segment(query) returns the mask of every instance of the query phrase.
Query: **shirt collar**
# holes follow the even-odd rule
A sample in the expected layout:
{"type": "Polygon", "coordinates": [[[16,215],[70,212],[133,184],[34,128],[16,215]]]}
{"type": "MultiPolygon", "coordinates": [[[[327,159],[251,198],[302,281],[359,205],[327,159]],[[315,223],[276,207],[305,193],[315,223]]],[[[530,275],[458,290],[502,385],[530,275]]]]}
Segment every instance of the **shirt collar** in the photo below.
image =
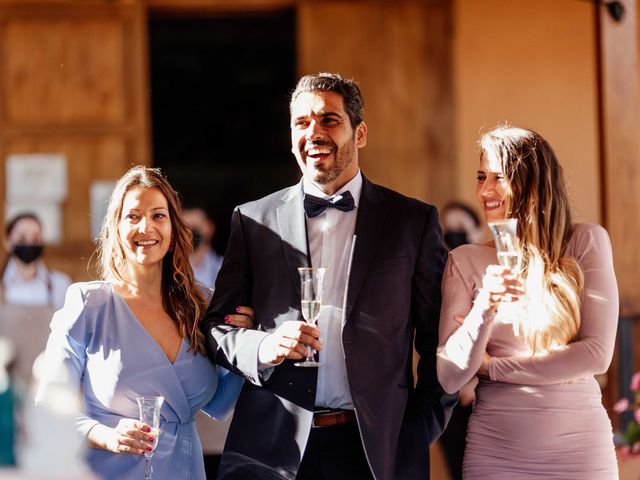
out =
{"type": "Polygon", "coordinates": [[[355,206],[358,207],[363,183],[361,171],[358,170],[357,174],[333,195],[328,195],[321,190],[306,177],[303,177],[303,192],[320,198],[329,199],[339,195],[348,190],[354,199],[355,206]]]}

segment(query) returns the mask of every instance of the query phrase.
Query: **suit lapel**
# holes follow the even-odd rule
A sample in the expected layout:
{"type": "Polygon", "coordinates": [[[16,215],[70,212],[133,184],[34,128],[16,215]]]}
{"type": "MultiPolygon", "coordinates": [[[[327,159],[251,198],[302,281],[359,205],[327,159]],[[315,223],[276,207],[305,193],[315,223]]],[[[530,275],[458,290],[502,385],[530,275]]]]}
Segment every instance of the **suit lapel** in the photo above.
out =
{"type": "Polygon", "coordinates": [[[310,265],[308,250],[307,236],[303,203],[303,195],[302,182],[296,186],[290,188],[285,195],[283,199],[283,204],[276,209],[277,215],[277,220],[284,252],[291,278],[299,295],[300,295],[300,279],[297,268],[310,265]]]}
{"type": "Polygon", "coordinates": [[[356,302],[368,270],[378,245],[386,216],[388,211],[384,196],[380,188],[368,181],[363,174],[363,183],[361,196],[358,208],[358,216],[356,222],[355,234],[357,235],[349,282],[347,300],[347,308],[345,319],[348,319],[356,302]]]}

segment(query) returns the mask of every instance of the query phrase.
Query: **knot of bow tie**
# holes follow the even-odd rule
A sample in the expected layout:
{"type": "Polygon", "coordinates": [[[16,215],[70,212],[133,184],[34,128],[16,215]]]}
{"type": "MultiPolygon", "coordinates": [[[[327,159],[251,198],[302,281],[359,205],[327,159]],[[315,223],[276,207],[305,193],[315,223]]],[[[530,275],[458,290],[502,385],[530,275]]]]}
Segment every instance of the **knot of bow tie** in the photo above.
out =
{"type": "Polygon", "coordinates": [[[335,208],[344,212],[353,210],[355,206],[354,199],[349,191],[345,191],[340,195],[335,197],[333,201],[308,194],[305,194],[304,199],[304,208],[305,212],[308,217],[314,217],[319,215],[324,212],[328,208],[335,208]]]}

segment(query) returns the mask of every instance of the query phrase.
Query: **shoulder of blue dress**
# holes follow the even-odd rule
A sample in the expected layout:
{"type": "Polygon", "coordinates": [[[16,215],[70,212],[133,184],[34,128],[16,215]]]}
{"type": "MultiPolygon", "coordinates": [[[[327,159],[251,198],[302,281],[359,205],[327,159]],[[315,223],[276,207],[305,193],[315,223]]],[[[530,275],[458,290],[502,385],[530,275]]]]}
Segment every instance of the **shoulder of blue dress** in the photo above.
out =
{"type": "Polygon", "coordinates": [[[87,282],[79,282],[73,284],[68,288],[78,290],[84,299],[85,305],[100,305],[112,300],[114,296],[114,293],[111,282],[103,281],[91,281],[87,282]]]}

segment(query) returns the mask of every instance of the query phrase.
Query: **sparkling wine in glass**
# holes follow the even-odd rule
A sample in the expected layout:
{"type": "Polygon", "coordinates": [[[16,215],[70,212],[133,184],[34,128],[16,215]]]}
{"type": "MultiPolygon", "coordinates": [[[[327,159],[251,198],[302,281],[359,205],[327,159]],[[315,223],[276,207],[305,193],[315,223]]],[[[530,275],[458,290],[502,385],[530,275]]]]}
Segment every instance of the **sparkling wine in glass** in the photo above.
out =
{"type": "MultiPolygon", "coordinates": [[[[327,268],[322,267],[310,268],[302,267],[298,269],[300,275],[301,285],[301,308],[302,314],[306,322],[311,324],[315,324],[319,315],[322,303],[323,279],[327,268]]],[[[307,356],[305,361],[301,362],[295,363],[296,366],[305,367],[316,367],[321,365],[314,358],[316,351],[307,345],[307,356]]]]}
{"type": "Polygon", "coordinates": [[[517,218],[508,218],[508,219],[491,222],[488,224],[495,241],[497,256],[499,263],[503,266],[510,269],[513,273],[518,273],[521,267],[522,259],[521,249],[517,235],[517,218]]]}
{"type": "Polygon", "coordinates": [[[156,438],[152,445],[152,451],[144,453],[145,459],[145,471],[144,469],[145,480],[150,480],[152,477],[153,469],[151,463],[151,458],[159,440],[160,414],[161,408],[165,398],[161,396],[141,396],[136,399],[138,403],[139,411],[139,417],[140,421],[148,425],[151,429],[151,434],[156,438]]]}

